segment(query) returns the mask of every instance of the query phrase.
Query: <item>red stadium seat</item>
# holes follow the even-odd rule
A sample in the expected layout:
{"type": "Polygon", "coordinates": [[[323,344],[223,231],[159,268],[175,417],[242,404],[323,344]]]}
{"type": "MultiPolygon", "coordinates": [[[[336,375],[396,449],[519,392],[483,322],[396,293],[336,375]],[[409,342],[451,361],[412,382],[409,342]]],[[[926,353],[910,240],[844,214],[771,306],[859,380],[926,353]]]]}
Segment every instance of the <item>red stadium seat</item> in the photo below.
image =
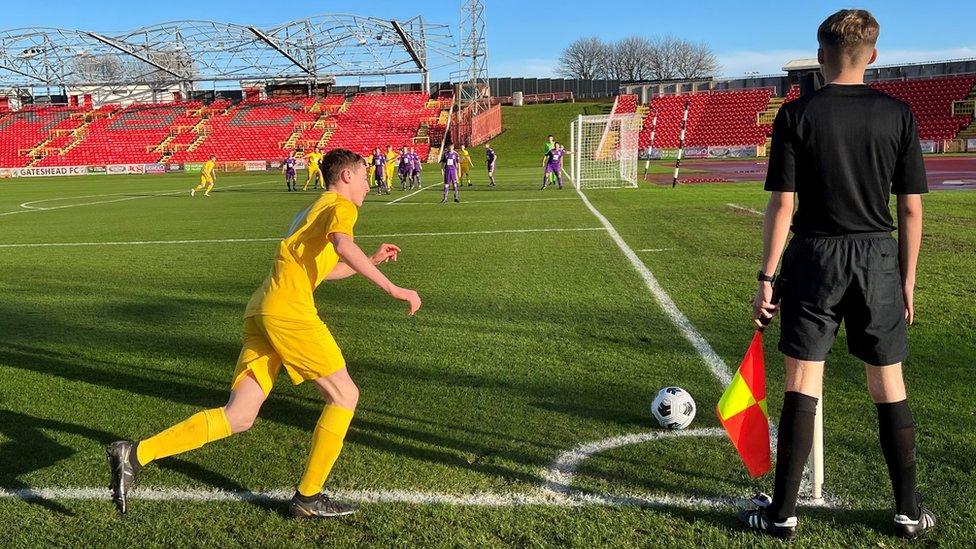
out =
{"type": "Polygon", "coordinates": [[[418,93],[385,95],[356,95],[349,101],[342,95],[313,98],[253,99],[234,105],[224,99],[206,106],[199,102],[136,104],[121,109],[113,105],[104,105],[94,110],[82,107],[32,107],[0,114],[0,167],[75,165],[203,161],[213,154],[221,161],[274,160],[283,158],[290,148],[306,148],[325,142],[325,149],[345,147],[366,155],[375,147],[412,146],[425,158],[431,143],[415,140],[422,126],[427,126],[427,139],[439,144],[446,128],[436,122],[442,109],[450,108],[450,98],[432,100],[427,94],[418,93]]]}

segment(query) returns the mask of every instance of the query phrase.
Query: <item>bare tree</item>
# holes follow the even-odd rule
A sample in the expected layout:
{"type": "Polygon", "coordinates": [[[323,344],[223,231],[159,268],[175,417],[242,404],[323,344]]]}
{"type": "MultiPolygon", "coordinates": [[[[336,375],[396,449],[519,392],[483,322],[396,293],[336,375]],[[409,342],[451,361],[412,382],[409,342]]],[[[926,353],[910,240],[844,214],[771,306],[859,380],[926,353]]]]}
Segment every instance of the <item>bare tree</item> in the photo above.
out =
{"type": "Polygon", "coordinates": [[[557,73],[564,76],[582,79],[589,79],[598,78],[606,74],[606,54],[607,46],[597,37],[591,37],[577,39],[566,47],[558,58],[557,73]]]}
{"type": "MultiPolygon", "coordinates": [[[[183,75],[189,78],[195,77],[196,73],[192,58],[184,51],[168,51],[156,50],[151,53],[152,60],[159,65],[177,74],[183,75]]],[[[147,76],[147,80],[152,83],[159,84],[171,82],[176,78],[171,74],[163,70],[155,69],[149,72],[147,76]]]]}
{"type": "Polygon", "coordinates": [[[679,40],[671,36],[655,38],[652,43],[652,50],[650,58],[650,70],[652,78],[660,80],[666,80],[676,78],[677,76],[675,59],[677,55],[678,44],[679,40]]]}
{"type": "Polygon", "coordinates": [[[631,36],[622,39],[608,47],[607,63],[607,71],[610,76],[619,80],[632,81],[645,80],[652,77],[651,63],[653,55],[653,45],[648,39],[638,36],[631,36]]]}
{"type": "Polygon", "coordinates": [[[634,35],[622,39],[614,43],[604,43],[598,37],[580,38],[568,45],[563,51],[558,60],[557,72],[562,75],[575,78],[588,79],[605,77],[624,81],[661,80],[706,77],[713,75],[720,69],[716,57],[707,44],[688,41],[671,36],[657,37],[652,40],[634,35]]]}
{"type": "Polygon", "coordinates": [[[121,77],[125,72],[123,66],[117,55],[102,55],[80,54],[72,59],[75,71],[83,82],[105,82],[115,80],[121,77]]]}
{"type": "Polygon", "coordinates": [[[711,50],[706,44],[702,43],[697,44],[686,41],[680,41],[678,51],[678,55],[675,57],[676,71],[678,78],[694,78],[714,75],[719,70],[719,65],[716,57],[711,50]]]}
{"type": "Polygon", "coordinates": [[[703,43],[698,44],[671,36],[666,36],[653,39],[650,66],[651,77],[663,80],[681,78],[694,78],[714,75],[719,67],[717,59],[709,46],[703,43]]]}

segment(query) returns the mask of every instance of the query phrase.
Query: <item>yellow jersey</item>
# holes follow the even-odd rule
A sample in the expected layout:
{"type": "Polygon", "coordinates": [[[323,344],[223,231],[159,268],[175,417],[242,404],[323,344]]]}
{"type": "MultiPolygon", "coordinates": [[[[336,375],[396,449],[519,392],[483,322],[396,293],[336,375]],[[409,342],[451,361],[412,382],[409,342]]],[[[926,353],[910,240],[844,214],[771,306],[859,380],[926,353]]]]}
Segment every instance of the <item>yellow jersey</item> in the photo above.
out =
{"type": "Polygon", "coordinates": [[[268,315],[296,319],[317,319],[317,310],[314,303],[313,292],[339,262],[340,258],[331,241],[331,234],[342,233],[354,237],[353,229],[358,217],[358,210],[354,203],[332,191],[325,193],[310,206],[298,214],[284,239],[280,241],[271,272],[262,285],[253,294],[246,308],[245,318],[257,315],[268,315]]]}
{"type": "Polygon", "coordinates": [[[320,162],[324,156],[320,153],[316,152],[312,152],[305,155],[307,163],[307,169],[311,171],[315,171],[320,169],[320,162]]]}
{"type": "Polygon", "coordinates": [[[203,176],[208,178],[212,178],[215,167],[215,161],[211,160],[207,160],[204,164],[202,168],[202,172],[203,176]]]}
{"type": "Polygon", "coordinates": [[[463,150],[459,152],[461,156],[460,161],[460,166],[462,169],[466,169],[471,168],[472,162],[469,150],[463,150]]]}

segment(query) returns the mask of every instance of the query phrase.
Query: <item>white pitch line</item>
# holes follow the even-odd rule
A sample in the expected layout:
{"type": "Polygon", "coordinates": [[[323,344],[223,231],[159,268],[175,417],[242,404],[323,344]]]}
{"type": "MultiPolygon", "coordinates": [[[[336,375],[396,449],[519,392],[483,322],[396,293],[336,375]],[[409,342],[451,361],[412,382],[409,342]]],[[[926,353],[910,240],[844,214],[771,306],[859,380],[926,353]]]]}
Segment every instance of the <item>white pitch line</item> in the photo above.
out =
{"type": "MultiPolygon", "coordinates": [[[[189,188],[182,188],[184,189],[145,194],[141,194],[137,196],[127,196],[118,199],[88,202],[47,207],[35,207],[33,204],[52,201],[125,195],[131,194],[131,192],[138,192],[138,190],[134,190],[127,193],[117,193],[97,195],[90,195],[67,197],[30,201],[20,204],[21,210],[0,213],[0,217],[20,213],[39,212],[84,206],[106,204],[139,199],[176,195],[183,193],[188,193],[189,188]]],[[[214,190],[218,192],[222,189],[235,188],[259,185],[273,182],[276,180],[266,180],[264,181],[242,184],[222,186],[214,190]]]]}
{"type": "Polygon", "coordinates": [[[732,374],[731,370],[721,357],[715,352],[707,341],[682,312],[630,246],[624,240],[607,218],[596,209],[581,190],[577,188],[577,192],[589,210],[603,225],[612,239],[627,258],[643,280],[666,314],[681,333],[693,346],[708,366],[714,377],[725,387],[731,382],[732,374]]]}
{"type": "Polygon", "coordinates": [[[652,248],[648,249],[642,249],[636,251],[638,252],[658,252],[669,251],[674,250],[671,248],[652,248]]]}
{"type": "Polygon", "coordinates": [[[726,206],[735,209],[758,215],[763,217],[764,213],[751,208],[731,203],[727,203],[726,206]]]}
{"type": "Polygon", "coordinates": [[[569,495],[575,492],[571,487],[575,472],[581,463],[595,454],[624,446],[672,438],[699,437],[712,437],[723,436],[724,432],[716,427],[706,429],[678,430],[658,430],[618,436],[598,441],[582,444],[560,455],[547,469],[542,472],[544,483],[543,491],[569,495]]]}
{"type": "MultiPolygon", "coordinates": [[[[710,371],[723,387],[727,387],[731,383],[732,372],[728,366],[686,316],[682,313],[673,300],[660,285],[652,273],[620,235],[606,217],[601,214],[592,204],[581,190],[577,188],[577,192],[587,207],[606,229],[608,233],[644,280],[647,287],[655,297],[672,322],[693,346],[708,366],[710,371]]],[[[769,420],[771,441],[774,445],[777,434],[775,423],[769,420]]],[[[828,499],[825,494],[823,500],[828,499]]]]}
{"type": "MultiPolygon", "coordinates": [[[[486,200],[461,201],[460,205],[479,203],[498,203],[521,202],[534,202],[557,201],[579,201],[574,198],[535,198],[533,199],[508,199],[486,200]]],[[[402,202],[398,204],[398,206],[411,205],[440,205],[440,202],[402,202]]],[[[388,205],[393,204],[391,201],[388,205]]]]}
{"type": "Polygon", "coordinates": [[[423,187],[418,190],[386,203],[387,206],[395,204],[405,199],[415,195],[425,190],[436,187],[436,185],[432,184],[425,187],[423,187]]]}
{"type": "MultiPolygon", "coordinates": [[[[0,244],[0,248],[29,248],[62,247],[119,246],[200,244],[219,243],[242,243],[280,241],[282,237],[263,237],[256,238],[204,239],[178,240],[128,241],[80,242],[30,243],[12,243],[0,244]]],[[[534,233],[565,232],[605,231],[604,227],[589,227],[585,228],[511,229],[479,231],[462,231],[440,232],[373,234],[356,235],[356,238],[390,238],[413,237],[456,236],[501,234],[534,233]]]]}
{"type": "MultiPolygon", "coordinates": [[[[465,506],[561,505],[567,504],[556,498],[524,493],[483,492],[467,494],[457,494],[404,490],[330,490],[330,494],[338,499],[363,503],[388,503],[433,504],[465,506]]],[[[294,493],[294,488],[281,488],[265,492],[237,491],[214,489],[188,489],[139,487],[130,493],[129,500],[226,502],[231,501],[288,501],[294,493]]],[[[53,500],[110,500],[110,493],[106,488],[81,487],[77,488],[33,488],[13,490],[0,490],[0,498],[12,498],[26,500],[46,499],[53,500]]]]}
{"type": "MultiPolygon", "coordinates": [[[[540,494],[505,492],[481,492],[462,494],[405,490],[330,490],[329,494],[339,500],[369,504],[398,503],[403,504],[481,507],[545,506],[565,508],[591,506],[674,508],[701,508],[732,507],[739,503],[733,498],[685,497],[668,495],[626,494],[610,496],[597,494],[577,493],[570,497],[559,494],[540,494]]],[[[282,488],[261,492],[221,490],[138,487],[130,493],[129,500],[156,501],[239,502],[286,502],[294,495],[294,488],[282,488]]],[[[55,500],[110,501],[110,494],[107,488],[76,487],[72,488],[34,488],[11,490],[0,489],[0,499],[37,500],[55,500]]],[[[803,502],[800,506],[840,507],[830,502],[803,502]]]]}

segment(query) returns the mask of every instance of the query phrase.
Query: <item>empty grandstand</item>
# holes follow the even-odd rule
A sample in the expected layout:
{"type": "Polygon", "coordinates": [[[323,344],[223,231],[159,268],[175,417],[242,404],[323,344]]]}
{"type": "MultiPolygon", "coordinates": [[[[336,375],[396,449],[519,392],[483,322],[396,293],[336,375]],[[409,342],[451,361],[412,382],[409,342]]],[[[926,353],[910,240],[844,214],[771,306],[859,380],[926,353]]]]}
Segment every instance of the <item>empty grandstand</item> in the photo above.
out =
{"type": "MultiPolygon", "coordinates": [[[[693,80],[631,83],[621,86],[621,97],[629,96],[657,115],[654,148],[669,149],[677,147],[684,104],[689,104],[686,146],[694,147],[754,146],[757,154],[764,154],[775,115],[783,104],[801,96],[799,82],[803,75],[818,68],[815,60],[798,60],[786,64],[783,75],[729,79],[697,79],[693,80]]],[[[976,150],[976,125],[973,114],[976,109],[976,59],[869,68],[866,78],[868,85],[908,103],[918,119],[919,137],[926,145],[925,152],[976,150]]],[[[653,117],[646,116],[640,139],[640,147],[649,148],[653,117]]]]}
{"type": "MultiPolygon", "coordinates": [[[[0,99],[0,168],[36,168],[122,164],[180,164],[201,162],[215,154],[221,162],[278,161],[292,151],[343,147],[366,154],[376,147],[414,147],[422,158],[435,158],[450,129],[455,101],[451,90],[429,95],[429,72],[436,63],[444,63],[453,46],[444,27],[425,23],[419,17],[401,22],[351,16],[317,16],[266,29],[221,23],[173,22],[110,36],[92,32],[55,29],[0,31],[0,88],[13,90],[0,99]],[[420,73],[422,91],[353,93],[332,86],[336,76],[420,73]],[[239,47],[234,55],[210,51],[206,42],[232,39],[239,47]],[[238,81],[240,91],[201,91],[203,82],[238,81]],[[312,41],[294,41],[292,30],[298,26],[312,29],[312,41]],[[54,74],[41,72],[52,65],[58,67],[54,74]]],[[[678,147],[683,111],[689,105],[685,146],[696,149],[739,147],[737,154],[763,155],[774,117],[782,105],[800,96],[799,74],[816,69],[809,59],[787,63],[782,76],[635,83],[623,85],[612,109],[617,113],[639,113],[644,119],[639,141],[640,148],[672,149],[678,147]],[[656,116],[653,142],[651,122],[656,116]]],[[[929,152],[966,150],[976,137],[976,60],[872,68],[868,75],[869,85],[909,103],[919,120],[919,134],[929,152]]]]}
{"type": "Polygon", "coordinates": [[[65,166],[96,164],[164,163],[201,162],[214,154],[222,161],[280,160],[288,151],[344,147],[364,154],[378,146],[413,146],[425,159],[430,147],[430,139],[443,137],[447,120],[442,116],[450,107],[450,102],[432,101],[423,93],[380,94],[246,101],[237,104],[188,102],[157,104],[135,104],[122,108],[110,105],[94,109],[79,107],[30,107],[14,112],[0,113],[0,130],[5,135],[0,144],[0,167],[65,166]]]}
{"type": "Polygon", "coordinates": [[[343,146],[363,153],[377,146],[413,146],[422,154],[429,152],[431,139],[443,139],[453,100],[432,98],[426,93],[381,94],[330,92],[337,77],[366,77],[383,82],[390,75],[418,74],[422,89],[429,89],[429,71],[456,61],[456,50],[450,30],[417,17],[399,22],[349,15],[321,15],[266,28],[214,22],[177,21],[111,35],[88,31],[61,29],[19,29],[0,31],[0,89],[5,90],[0,101],[0,168],[199,162],[215,154],[222,161],[280,160],[289,151],[343,146]],[[205,91],[237,81],[241,91],[205,91]],[[213,48],[213,43],[234,47],[213,48]]]}

